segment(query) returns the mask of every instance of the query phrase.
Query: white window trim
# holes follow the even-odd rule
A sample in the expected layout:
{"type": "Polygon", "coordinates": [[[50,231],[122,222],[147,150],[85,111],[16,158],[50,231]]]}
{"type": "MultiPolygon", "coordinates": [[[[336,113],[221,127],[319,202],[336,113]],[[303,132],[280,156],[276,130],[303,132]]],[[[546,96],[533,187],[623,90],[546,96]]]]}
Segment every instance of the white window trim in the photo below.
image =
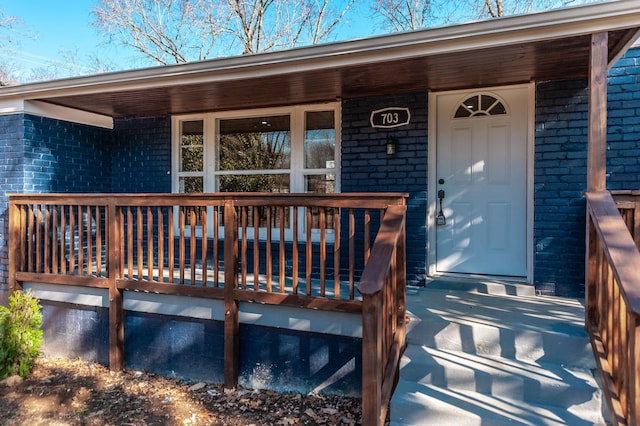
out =
{"type": "MultiPolygon", "coordinates": [[[[335,176],[335,183],[336,193],[340,192],[341,136],[341,106],[339,101],[331,103],[313,104],[271,108],[251,109],[195,114],[177,115],[172,116],[172,169],[172,193],[179,193],[180,186],[179,181],[181,177],[196,176],[203,176],[203,189],[205,193],[211,193],[216,191],[216,176],[233,173],[225,171],[216,170],[216,152],[219,143],[218,130],[219,120],[226,119],[247,118],[271,115],[290,115],[291,149],[290,168],[264,171],[246,171],[246,174],[290,174],[290,192],[303,192],[306,175],[314,175],[326,173],[330,170],[335,176]],[[335,136],[335,152],[334,157],[335,167],[331,169],[304,169],[304,113],[310,111],[334,110],[335,136]],[[204,143],[204,172],[180,172],[181,122],[203,120],[204,143]]],[[[305,218],[301,210],[298,220],[298,241],[306,241],[305,218]]],[[[290,220],[290,225],[285,232],[285,240],[292,240],[293,235],[291,227],[294,220],[290,220]]],[[[279,228],[272,228],[272,241],[279,241],[279,228]]],[[[313,241],[319,240],[321,232],[315,228],[312,232],[313,241]]],[[[263,241],[266,237],[266,228],[260,228],[259,239],[263,241]]],[[[326,237],[329,242],[333,240],[333,230],[326,230],[326,237]]],[[[252,227],[247,233],[247,239],[253,239],[254,232],[252,227]]],[[[213,228],[208,231],[209,237],[213,237],[213,228]]],[[[201,229],[197,229],[197,235],[201,237],[201,229]]],[[[220,239],[224,235],[220,232],[220,239]]]]}

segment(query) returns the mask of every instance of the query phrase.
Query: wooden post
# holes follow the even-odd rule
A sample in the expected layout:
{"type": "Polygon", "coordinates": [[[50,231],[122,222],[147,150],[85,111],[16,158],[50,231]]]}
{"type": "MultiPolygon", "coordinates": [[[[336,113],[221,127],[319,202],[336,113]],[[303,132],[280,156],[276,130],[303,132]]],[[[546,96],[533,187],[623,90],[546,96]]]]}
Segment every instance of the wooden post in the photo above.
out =
{"type": "Polygon", "coordinates": [[[638,316],[632,315],[629,319],[629,351],[628,356],[630,359],[629,384],[628,400],[627,418],[629,425],[637,425],[640,420],[640,332],[640,322],[638,316]]]}
{"type": "Polygon", "coordinates": [[[22,286],[15,278],[24,257],[23,244],[22,244],[24,233],[21,232],[21,216],[23,211],[21,207],[17,206],[13,201],[9,200],[9,225],[8,268],[8,287],[9,295],[16,291],[22,290],[22,286]]]}
{"type": "Polygon", "coordinates": [[[385,419],[380,419],[382,410],[381,402],[382,396],[382,340],[381,336],[382,328],[382,304],[381,291],[372,295],[364,294],[362,301],[362,415],[362,425],[383,425],[385,419]]]}
{"type": "Polygon", "coordinates": [[[120,260],[120,227],[122,223],[120,219],[119,213],[114,202],[110,201],[107,208],[108,238],[107,246],[108,250],[107,270],[107,274],[109,285],[109,366],[111,371],[122,371],[124,368],[124,322],[123,299],[122,291],[117,288],[117,280],[121,277],[120,260]]]}
{"type": "MultiPolygon", "coordinates": [[[[592,34],[590,56],[588,98],[588,142],[587,165],[587,191],[592,192],[606,191],[606,145],[607,123],[607,78],[608,56],[608,32],[592,34]]],[[[594,276],[594,254],[595,234],[590,231],[591,224],[588,205],[587,207],[586,216],[585,244],[586,248],[585,271],[585,282],[587,306],[585,310],[586,321],[593,320],[594,307],[590,306],[594,296],[596,283],[594,276]]]]}
{"type": "Polygon", "coordinates": [[[225,314],[224,319],[224,384],[226,388],[236,388],[238,381],[239,367],[239,318],[238,303],[234,296],[234,292],[237,287],[238,279],[237,262],[238,264],[238,218],[233,201],[227,200],[224,206],[224,274],[225,278],[224,289],[225,298],[224,303],[225,314]]]}
{"type": "Polygon", "coordinates": [[[592,34],[589,74],[588,115],[588,140],[587,191],[604,191],[606,187],[606,146],[607,124],[607,82],[608,60],[608,32],[592,34]]]}

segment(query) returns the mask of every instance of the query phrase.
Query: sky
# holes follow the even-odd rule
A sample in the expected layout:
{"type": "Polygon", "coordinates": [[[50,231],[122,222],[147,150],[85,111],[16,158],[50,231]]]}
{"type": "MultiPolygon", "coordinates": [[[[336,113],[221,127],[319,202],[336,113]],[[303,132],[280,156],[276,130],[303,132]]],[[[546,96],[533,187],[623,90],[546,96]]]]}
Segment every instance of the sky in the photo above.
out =
{"type": "MultiPolygon", "coordinates": [[[[13,64],[13,69],[23,71],[17,74],[23,81],[31,69],[50,68],[58,63],[62,64],[64,52],[70,53],[76,64],[80,64],[75,75],[91,74],[95,72],[93,68],[86,67],[95,57],[99,57],[103,63],[111,66],[112,70],[122,70],[145,66],[149,66],[149,62],[142,62],[141,55],[121,46],[107,45],[96,29],[91,25],[93,18],[91,12],[98,0],[0,0],[0,8],[5,15],[14,16],[21,20],[24,27],[33,37],[26,37],[19,35],[12,37],[19,43],[11,46],[0,46],[0,62],[9,62],[13,64]]],[[[349,12],[350,17],[335,38],[342,40],[365,37],[377,33],[381,33],[381,28],[376,28],[372,22],[369,1],[356,0],[355,5],[349,12]]],[[[590,2],[595,0],[573,0],[574,3],[590,2]]]]}
{"type": "MultiPolygon", "coordinates": [[[[108,46],[91,24],[92,20],[91,11],[97,0],[75,0],[71,1],[51,0],[0,0],[0,8],[5,14],[19,18],[27,29],[33,35],[33,39],[20,36],[14,38],[20,42],[9,50],[10,59],[18,69],[27,69],[50,66],[60,60],[61,52],[66,51],[75,53],[78,63],[90,62],[90,58],[98,54],[107,63],[113,65],[115,70],[135,68],[137,58],[133,52],[122,47],[108,46]]],[[[371,29],[365,19],[358,23],[353,21],[348,27],[349,34],[339,36],[343,38],[354,38],[367,36],[371,29]]],[[[80,69],[78,74],[87,74],[80,69]]],[[[362,16],[362,14],[355,14],[351,16],[362,16]]],[[[363,9],[362,2],[358,2],[363,9]]]]}
{"type": "MultiPolygon", "coordinates": [[[[10,53],[12,59],[21,68],[44,66],[56,61],[61,51],[77,51],[80,59],[84,59],[82,56],[105,50],[96,30],[91,26],[91,10],[94,0],[57,1],[53,0],[0,0],[0,7],[6,15],[14,16],[20,19],[34,39],[19,36],[19,45],[14,47],[10,53]]],[[[116,56],[112,48],[106,48],[108,54],[116,56]]]]}

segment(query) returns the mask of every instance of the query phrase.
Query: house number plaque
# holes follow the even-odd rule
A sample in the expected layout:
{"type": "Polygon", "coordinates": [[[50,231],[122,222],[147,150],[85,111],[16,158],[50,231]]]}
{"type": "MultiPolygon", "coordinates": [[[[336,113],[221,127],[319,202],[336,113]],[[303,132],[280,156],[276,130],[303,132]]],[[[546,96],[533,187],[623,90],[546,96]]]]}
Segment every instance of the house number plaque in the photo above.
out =
{"type": "Polygon", "coordinates": [[[372,127],[377,128],[392,128],[402,126],[409,124],[410,118],[410,112],[408,108],[392,107],[376,110],[371,112],[370,121],[372,127]]]}

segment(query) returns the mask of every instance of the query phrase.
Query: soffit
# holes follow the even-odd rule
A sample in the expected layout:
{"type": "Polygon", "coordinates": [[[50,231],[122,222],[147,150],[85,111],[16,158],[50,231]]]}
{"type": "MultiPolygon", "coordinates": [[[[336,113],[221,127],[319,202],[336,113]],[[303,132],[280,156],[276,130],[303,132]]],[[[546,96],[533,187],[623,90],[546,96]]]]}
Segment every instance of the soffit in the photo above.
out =
{"type": "Polygon", "coordinates": [[[431,90],[444,90],[512,84],[531,81],[552,80],[588,77],[591,32],[608,31],[610,61],[626,49],[637,37],[640,24],[640,1],[613,2],[617,8],[622,4],[635,7],[607,17],[602,6],[581,7],[574,10],[541,14],[536,19],[525,17],[508,18],[495,23],[485,22],[293,50],[289,51],[118,73],[0,89],[0,102],[3,97],[19,96],[23,99],[42,101],[85,111],[116,117],[154,116],[332,101],[339,99],[431,90]],[[558,22],[545,25],[545,19],[558,22]],[[593,12],[601,18],[589,18],[593,12]],[[581,19],[585,22],[582,26],[575,23],[581,19]]]}

